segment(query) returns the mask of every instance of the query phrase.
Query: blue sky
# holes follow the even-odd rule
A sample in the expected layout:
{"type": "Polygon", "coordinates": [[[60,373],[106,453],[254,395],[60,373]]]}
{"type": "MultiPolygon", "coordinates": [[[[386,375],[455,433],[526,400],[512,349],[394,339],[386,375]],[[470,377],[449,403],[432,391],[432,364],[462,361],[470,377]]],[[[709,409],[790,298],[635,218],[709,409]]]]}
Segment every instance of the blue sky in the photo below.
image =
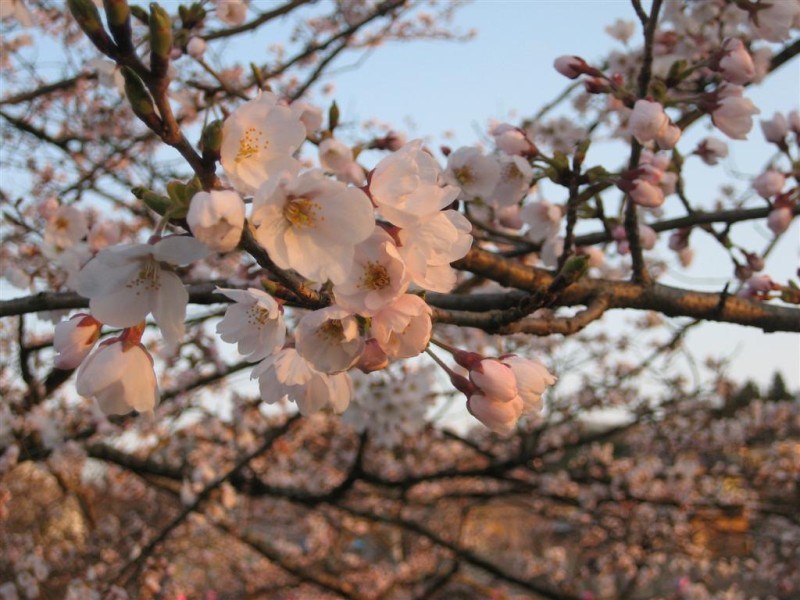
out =
{"type": "MultiPolygon", "coordinates": [[[[568,82],[551,68],[553,59],[562,54],[577,54],[588,60],[599,59],[616,44],[603,30],[617,19],[635,20],[629,2],[593,1],[523,1],[479,0],[459,10],[455,25],[463,31],[477,29],[477,38],[465,43],[435,41],[389,44],[379,48],[355,69],[344,69],[332,78],[336,85],[335,97],[346,120],[360,120],[373,117],[403,126],[410,137],[431,136],[431,142],[440,141],[443,133],[450,132],[455,136],[446,142],[452,146],[478,143],[489,119],[525,118],[557,95],[568,82]]],[[[691,334],[687,341],[700,355],[732,356],[732,373],[738,378],[751,377],[766,384],[774,370],[780,370],[793,388],[800,388],[800,337],[796,334],[765,334],[759,330],[721,324],[708,324],[691,334]]],[[[691,198],[716,199],[720,183],[733,181],[741,191],[747,191],[749,178],[758,174],[772,153],[756,123],[747,143],[729,143],[731,155],[724,165],[711,169],[696,160],[687,161],[686,182],[691,198]]],[[[692,239],[698,258],[688,271],[671,259],[669,272],[661,281],[669,285],[719,291],[730,276],[730,259],[698,233],[692,239]]],[[[761,119],[796,108],[800,95],[800,68],[796,60],[761,84],[750,88],[746,93],[762,110],[761,119]]],[[[767,261],[767,272],[780,281],[797,275],[800,240],[800,225],[797,218],[767,261]]],[[[734,240],[753,250],[765,248],[771,236],[764,226],[734,228],[734,240]]],[[[724,139],[724,135],[712,131],[707,119],[687,134],[677,147],[687,153],[699,139],[710,133],[724,139]]],[[[623,155],[600,158],[608,164],[621,164],[623,155]]],[[[639,29],[631,44],[638,44],[639,29]]],[[[555,195],[552,201],[564,201],[555,195]]]]}

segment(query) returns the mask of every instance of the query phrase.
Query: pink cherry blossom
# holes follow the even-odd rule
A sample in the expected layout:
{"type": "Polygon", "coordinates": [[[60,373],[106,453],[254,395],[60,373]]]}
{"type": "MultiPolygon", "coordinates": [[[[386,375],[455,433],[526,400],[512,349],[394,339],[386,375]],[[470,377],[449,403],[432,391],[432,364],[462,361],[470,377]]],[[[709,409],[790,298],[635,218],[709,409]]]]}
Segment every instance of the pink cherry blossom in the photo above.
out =
{"type": "Polygon", "coordinates": [[[352,381],[346,372],[330,375],[317,371],[295,348],[285,348],[277,353],[269,356],[256,366],[251,374],[251,378],[257,378],[262,400],[272,405],[285,397],[296,403],[301,414],[310,415],[328,406],[338,413],[345,412],[353,393],[352,381]]]}
{"type": "Polygon", "coordinates": [[[718,98],[717,104],[712,113],[712,121],[717,128],[731,138],[741,140],[746,139],[747,135],[752,128],[752,116],[761,112],[749,99],[743,97],[743,87],[729,84],[723,87],[718,98]]]}
{"type": "Polygon", "coordinates": [[[780,193],[785,185],[786,177],[781,173],[773,169],[769,169],[756,177],[753,181],[752,186],[759,195],[766,199],[768,199],[780,193]]]}
{"type": "Polygon", "coordinates": [[[518,395],[510,401],[501,401],[481,393],[473,393],[467,401],[467,408],[472,415],[488,428],[497,433],[505,435],[512,434],[524,409],[523,401],[518,395]]]}
{"type": "Polygon", "coordinates": [[[444,173],[444,179],[448,184],[459,187],[461,191],[458,198],[465,201],[474,200],[488,201],[500,178],[500,167],[496,158],[484,155],[479,148],[471,147],[462,147],[449,155],[447,167],[444,173]]]}
{"type": "Polygon", "coordinates": [[[785,232],[789,227],[793,218],[792,210],[788,207],[784,206],[771,210],[767,218],[767,226],[775,235],[779,235],[785,232]]]}
{"type": "Polygon", "coordinates": [[[457,198],[460,192],[459,188],[452,186],[439,186],[441,169],[433,157],[422,149],[422,140],[417,140],[407,143],[403,148],[381,160],[372,173],[369,188],[370,196],[384,217],[398,227],[413,227],[424,221],[433,217],[457,198]]]}
{"type": "Polygon", "coordinates": [[[728,38],[723,44],[723,50],[724,54],[719,63],[719,69],[726,81],[738,85],[743,85],[753,80],[755,76],[755,67],[751,57],[741,40],[734,38],[728,38]]]}

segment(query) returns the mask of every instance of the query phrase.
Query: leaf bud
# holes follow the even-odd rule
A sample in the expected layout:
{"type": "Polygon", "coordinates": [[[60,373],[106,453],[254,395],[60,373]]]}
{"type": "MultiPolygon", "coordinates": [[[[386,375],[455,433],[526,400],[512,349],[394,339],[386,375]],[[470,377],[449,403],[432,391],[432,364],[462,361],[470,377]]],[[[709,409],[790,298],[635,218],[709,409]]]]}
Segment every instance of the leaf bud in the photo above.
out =
{"type": "Polygon", "coordinates": [[[215,120],[207,124],[201,135],[199,147],[204,154],[210,154],[218,158],[222,142],[222,135],[223,121],[219,120],[215,120]]]}
{"type": "Polygon", "coordinates": [[[80,27],[90,38],[99,32],[104,31],[100,18],[99,12],[96,6],[92,0],[68,0],[68,5],[71,12],[80,27]]]}
{"type": "Polygon", "coordinates": [[[125,82],[125,93],[135,114],[151,128],[157,128],[160,124],[160,119],[156,113],[152,99],[143,82],[133,70],[127,67],[122,67],[121,71],[125,82]]]}
{"type": "Polygon", "coordinates": [[[128,20],[130,16],[130,9],[127,0],[103,0],[107,20],[110,26],[123,26],[128,20]]]}
{"type": "Polygon", "coordinates": [[[329,121],[328,130],[332,133],[339,124],[340,114],[339,108],[336,102],[334,101],[331,106],[328,113],[328,123],[329,121]]]}
{"type": "Polygon", "coordinates": [[[172,28],[169,14],[161,7],[156,3],[151,3],[149,20],[150,34],[151,58],[151,69],[155,77],[162,78],[166,76],[173,43],[172,28]]]}

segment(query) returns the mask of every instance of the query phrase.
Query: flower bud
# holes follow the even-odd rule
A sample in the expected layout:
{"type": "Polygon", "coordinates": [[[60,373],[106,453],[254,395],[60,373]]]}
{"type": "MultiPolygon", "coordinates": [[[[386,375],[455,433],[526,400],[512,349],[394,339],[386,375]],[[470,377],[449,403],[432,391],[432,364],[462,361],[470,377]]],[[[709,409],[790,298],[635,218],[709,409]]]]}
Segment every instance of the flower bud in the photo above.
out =
{"type": "Polygon", "coordinates": [[[475,393],[470,396],[467,402],[467,408],[471,414],[488,428],[498,433],[507,435],[513,432],[524,408],[523,400],[518,395],[509,402],[500,402],[481,393],[475,393]]]}
{"type": "Polygon", "coordinates": [[[68,6],[73,16],[80,27],[90,38],[99,33],[104,32],[99,12],[95,3],[91,0],[68,0],[68,6]]]}
{"type": "Polygon", "coordinates": [[[780,193],[785,183],[785,176],[781,173],[773,169],[769,169],[754,179],[752,186],[758,194],[764,198],[767,199],[780,193]]]}
{"type": "Polygon", "coordinates": [[[67,370],[77,368],[92,349],[99,337],[102,324],[91,316],[87,314],[78,314],[66,321],[63,321],[56,326],[53,339],[53,347],[57,354],[54,360],[55,368],[67,370]]]}
{"type": "Polygon", "coordinates": [[[186,48],[187,53],[192,57],[197,59],[202,58],[206,50],[207,46],[206,41],[199,37],[193,36],[188,42],[186,48]]]}
{"type": "Polygon", "coordinates": [[[484,359],[474,368],[469,373],[470,380],[481,389],[481,391],[491,398],[500,402],[509,402],[518,396],[517,385],[516,379],[511,368],[494,359],[484,359]]]}
{"type": "Polygon", "coordinates": [[[785,138],[789,130],[789,124],[786,118],[783,114],[776,112],[771,120],[761,120],[761,127],[766,141],[779,145],[785,145],[785,138]]]}
{"type": "MultiPolygon", "coordinates": [[[[635,104],[629,119],[629,128],[631,133],[641,145],[656,138],[663,130],[669,126],[669,119],[665,113],[662,105],[657,102],[651,101],[644,99],[639,99],[635,104]]],[[[667,137],[671,139],[672,135],[667,137]]]]}
{"type": "Polygon", "coordinates": [[[793,217],[791,209],[787,207],[779,207],[770,212],[767,218],[767,226],[775,235],[779,235],[783,233],[788,229],[793,217]]]}
{"type": "Polygon", "coordinates": [[[581,58],[576,56],[564,55],[555,59],[554,64],[554,68],[562,75],[571,79],[575,79],[586,71],[587,63],[581,58]]]}
{"type": "Polygon", "coordinates": [[[724,54],[719,63],[719,70],[726,81],[738,85],[743,85],[753,80],[756,74],[755,66],[751,57],[741,40],[734,38],[728,38],[723,44],[723,50],[724,54]]]}
{"type": "Polygon", "coordinates": [[[238,193],[234,191],[227,190],[221,191],[213,190],[209,192],[199,192],[193,196],[186,218],[188,225],[195,237],[217,252],[227,252],[233,250],[238,245],[243,229],[245,217],[245,205],[238,193]]]}
{"type": "Polygon", "coordinates": [[[103,0],[107,20],[110,26],[114,26],[117,27],[125,25],[128,21],[130,16],[130,9],[127,0],[103,0]]]}
{"type": "Polygon", "coordinates": [[[160,125],[161,121],[156,112],[153,101],[143,82],[133,70],[127,67],[122,67],[121,71],[125,82],[125,93],[135,114],[150,127],[156,130],[160,125]]]}

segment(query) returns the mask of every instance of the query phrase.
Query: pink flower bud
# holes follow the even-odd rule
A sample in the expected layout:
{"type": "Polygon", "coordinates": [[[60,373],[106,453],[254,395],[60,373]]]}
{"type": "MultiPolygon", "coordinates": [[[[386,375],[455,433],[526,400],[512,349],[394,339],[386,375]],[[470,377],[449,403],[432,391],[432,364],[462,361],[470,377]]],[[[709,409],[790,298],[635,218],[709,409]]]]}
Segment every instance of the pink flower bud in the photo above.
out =
{"type": "Polygon", "coordinates": [[[643,179],[636,179],[633,183],[633,187],[629,193],[632,200],[638,205],[650,208],[655,208],[660,206],[665,202],[664,194],[661,188],[643,179]]]}
{"type": "Polygon", "coordinates": [[[787,207],[779,207],[770,212],[767,218],[767,226],[775,235],[779,235],[783,233],[788,229],[793,217],[791,209],[787,207]]]}
{"type": "Polygon", "coordinates": [[[586,72],[585,69],[587,65],[584,60],[577,56],[563,55],[554,60],[554,68],[562,75],[571,79],[575,79],[582,74],[586,72]]]}
{"type": "Polygon", "coordinates": [[[500,402],[481,393],[475,393],[470,396],[467,402],[467,408],[472,415],[492,431],[506,435],[513,432],[524,408],[523,400],[518,396],[507,402],[500,402]]]}
{"type": "Polygon", "coordinates": [[[712,113],[712,123],[730,138],[744,140],[752,127],[752,116],[761,112],[749,99],[742,97],[743,87],[732,85],[726,85],[720,91],[715,108],[712,113]]]}
{"type": "Polygon", "coordinates": [[[728,38],[723,44],[724,56],[720,59],[719,66],[719,70],[726,81],[738,85],[743,85],[753,80],[756,74],[755,66],[751,57],[741,40],[734,38],[728,38]]]}
{"type": "Polygon", "coordinates": [[[65,370],[77,368],[92,349],[99,337],[102,324],[91,316],[83,313],[74,316],[69,319],[58,324],[54,330],[53,346],[56,353],[54,364],[56,368],[65,370]]]}
{"type": "Polygon", "coordinates": [[[481,389],[481,391],[491,398],[500,402],[509,402],[518,396],[517,383],[514,373],[510,367],[494,359],[484,359],[476,366],[470,370],[470,380],[481,389]]]}
{"type": "Polygon", "coordinates": [[[629,129],[631,134],[636,138],[639,143],[643,144],[653,140],[657,137],[662,130],[669,126],[669,119],[665,113],[662,104],[644,99],[639,99],[635,104],[629,119],[629,129]]]}
{"type": "Polygon", "coordinates": [[[771,143],[778,144],[782,144],[785,142],[785,138],[789,130],[789,123],[784,115],[776,112],[771,120],[762,120],[761,125],[762,131],[766,140],[771,143]]]}
{"type": "Polygon", "coordinates": [[[758,194],[764,198],[767,199],[780,193],[785,183],[785,176],[781,173],[773,169],[769,169],[754,179],[752,186],[758,194]]]}
{"type": "Polygon", "coordinates": [[[207,46],[206,41],[199,37],[193,36],[188,42],[186,48],[188,54],[192,57],[197,59],[202,58],[206,50],[207,46]]]}

